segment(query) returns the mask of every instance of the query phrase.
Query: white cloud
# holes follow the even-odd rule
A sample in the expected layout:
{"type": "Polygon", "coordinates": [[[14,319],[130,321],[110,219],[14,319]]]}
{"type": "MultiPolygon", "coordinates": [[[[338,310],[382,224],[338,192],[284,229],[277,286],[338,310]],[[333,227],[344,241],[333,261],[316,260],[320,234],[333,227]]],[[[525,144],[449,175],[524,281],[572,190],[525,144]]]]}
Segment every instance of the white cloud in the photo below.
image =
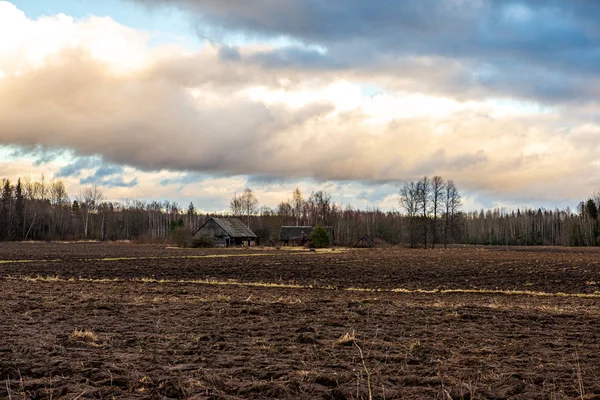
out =
{"type": "MultiPolygon", "coordinates": [[[[196,193],[226,202],[233,192],[243,190],[246,175],[282,176],[294,179],[315,178],[320,181],[398,181],[436,174],[455,180],[469,190],[493,194],[500,197],[526,193],[544,196],[566,185],[573,191],[567,196],[584,195],[600,185],[600,178],[577,179],[596,167],[598,149],[585,143],[600,135],[600,126],[575,113],[571,118],[569,106],[542,107],[536,104],[495,97],[476,99],[430,89],[415,89],[415,82],[429,83],[428,78],[444,72],[399,78],[385,69],[372,76],[343,70],[337,72],[270,67],[248,61],[251,55],[271,47],[257,44],[239,47],[240,60],[221,60],[218,44],[194,50],[175,45],[151,46],[150,34],[120,25],[110,18],[93,17],[77,20],[63,14],[31,20],[9,2],[0,2],[0,115],[0,144],[71,149],[75,155],[100,156],[107,162],[130,166],[125,173],[139,178],[136,188],[110,188],[110,194],[116,198],[169,198],[175,195],[190,199],[196,193]],[[194,171],[226,177],[212,177],[195,185],[159,184],[179,171],[194,171]],[[361,93],[361,85],[372,82],[382,86],[382,93],[371,97],[361,93]],[[385,87],[386,80],[398,86],[385,87]]],[[[259,193],[274,206],[278,197],[293,190],[294,183],[259,193]]],[[[27,170],[23,160],[2,164],[0,173],[10,177],[27,170]]],[[[392,207],[395,198],[381,195],[377,203],[392,207]]],[[[77,179],[69,178],[69,186],[75,190],[77,179]]],[[[367,201],[358,199],[353,204],[369,205],[367,201]]]]}

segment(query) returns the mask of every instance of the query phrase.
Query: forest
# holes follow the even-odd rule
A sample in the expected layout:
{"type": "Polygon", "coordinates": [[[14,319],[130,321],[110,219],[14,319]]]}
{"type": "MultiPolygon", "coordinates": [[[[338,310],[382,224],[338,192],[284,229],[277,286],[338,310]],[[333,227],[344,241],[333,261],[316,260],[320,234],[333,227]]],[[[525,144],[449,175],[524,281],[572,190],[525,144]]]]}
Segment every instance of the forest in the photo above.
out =
{"type": "Polygon", "coordinates": [[[276,245],[280,227],[287,225],[326,225],[334,228],[336,245],[352,245],[367,233],[380,244],[430,248],[455,244],[509,245],[596,246],[600,244],[599,213],[600,195],[596,194],[581,202],[576,209],[502,209],[463,211],[459,190],[453,181],[434,176],[403,183],[398,195],[399,211],[382,211],[376,208],[362,210],[334,203],[326,191],[316,191],[305,197],[297,188],[288,200],[283,201],[274,208],[261,206],[252,189],[248,188],[241,194],[232,196],[229,212],[221,214],[198,213],[193,203],[185,208],[172,201],[129,201],[124,203],[105,200],[102,190],[96,186],[83,186],[74,197],[70,197],[62,181],[33,181],[27,178],[13,182],[3,178],[0,202],[0,240],[43,240],[47,241],[98,240],[102,241],[133,240],[143,242],[168,241],[175,229],[193,232],[212,216],[235,216],[241,218],[259,237],[259,243],[263,245],[276,245]]]}

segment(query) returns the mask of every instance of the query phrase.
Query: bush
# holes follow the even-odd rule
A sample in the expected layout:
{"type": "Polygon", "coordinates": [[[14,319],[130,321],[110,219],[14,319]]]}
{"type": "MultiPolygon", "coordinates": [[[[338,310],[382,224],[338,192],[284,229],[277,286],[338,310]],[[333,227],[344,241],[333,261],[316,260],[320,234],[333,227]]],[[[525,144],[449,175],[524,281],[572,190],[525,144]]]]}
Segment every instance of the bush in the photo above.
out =
{"type": "Polygon", "coordinates": [[[209,248],[214,246],[214,241],[212,237],[206,236],[203,236],[199,237],[193,237],[190,244],[190,247],[197,248],[209,248]]]}
{"type": "Polygon", "coordinates": [[[176,227],[169,233],[169,238],[171,242],[179,247],[186,247],[192,238],[188,229],[184,227],[176,227]]]}
{"type": "Polygon", "coordinates": [[[311,241],[311,247],[319,248],[323,248],[331,246],[331,238],[329,234],[322,225],[318,224],[312,232],[310,237],[311,241]]]}

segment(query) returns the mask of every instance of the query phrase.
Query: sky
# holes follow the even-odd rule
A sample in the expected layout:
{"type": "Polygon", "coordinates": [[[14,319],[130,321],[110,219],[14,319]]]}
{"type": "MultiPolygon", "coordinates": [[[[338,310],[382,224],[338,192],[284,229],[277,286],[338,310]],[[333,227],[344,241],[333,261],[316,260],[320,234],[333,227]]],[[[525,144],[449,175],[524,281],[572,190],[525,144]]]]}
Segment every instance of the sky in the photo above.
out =
{"type": "Polygon", "coordinates": [[[399,209],[398,192],[403,182],[435,175],[454,180],[463,196],[465,210],[499,207],[572,207],[600,188],[600,2],[589,0],[373,0],[257,0],[242,2],[215,0],[0,0],[0,178],[62,179],[73,198],[83,185],[99,185],[107,199],[117,201],[163,199],[175,200],[184,208],[192,201],[200,211],[225,211],[233,195],[251,187],[262,205],[273,207],[290,197],[297,186],[307,197],[311,191],[326,190],[335,202],[359,208],[399,209]]]}

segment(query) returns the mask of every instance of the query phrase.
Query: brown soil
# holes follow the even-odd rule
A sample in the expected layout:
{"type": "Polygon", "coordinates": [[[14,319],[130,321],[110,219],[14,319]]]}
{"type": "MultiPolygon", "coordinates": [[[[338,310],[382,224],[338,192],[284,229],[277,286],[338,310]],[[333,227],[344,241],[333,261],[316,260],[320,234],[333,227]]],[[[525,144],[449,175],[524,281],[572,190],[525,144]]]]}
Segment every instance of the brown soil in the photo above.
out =
{"type": "Polygon", "coordinates": [[[90,244],[25,244],[0,244],[0,397],[54,399],[135,398],[262,399],[266,398],[337,399],[378,398],[499,399],[600,398],[600,298],[578,295],[595,293],[600,282],[600,251],[532,248],[490,249],[335,251],[320,253],[253,250],[181,250],[147,246],[90,244]],[[490,293],[402,293],[335,290],[356,287],[375,289],[462,289],[523,290],[542,293],[525,295],[490,293]],[[221,285],[229,281],[305,285],[301,288],[221,285]],[[61,260],[23,263],[2,260],[61,260]],[[210,279],[222,284],[204,284],[192,281],[210,279]],[[230,257],[183,258],[217,254],[230,257]],[[99,260],[105,257],[138,259],[99,260]]]}

